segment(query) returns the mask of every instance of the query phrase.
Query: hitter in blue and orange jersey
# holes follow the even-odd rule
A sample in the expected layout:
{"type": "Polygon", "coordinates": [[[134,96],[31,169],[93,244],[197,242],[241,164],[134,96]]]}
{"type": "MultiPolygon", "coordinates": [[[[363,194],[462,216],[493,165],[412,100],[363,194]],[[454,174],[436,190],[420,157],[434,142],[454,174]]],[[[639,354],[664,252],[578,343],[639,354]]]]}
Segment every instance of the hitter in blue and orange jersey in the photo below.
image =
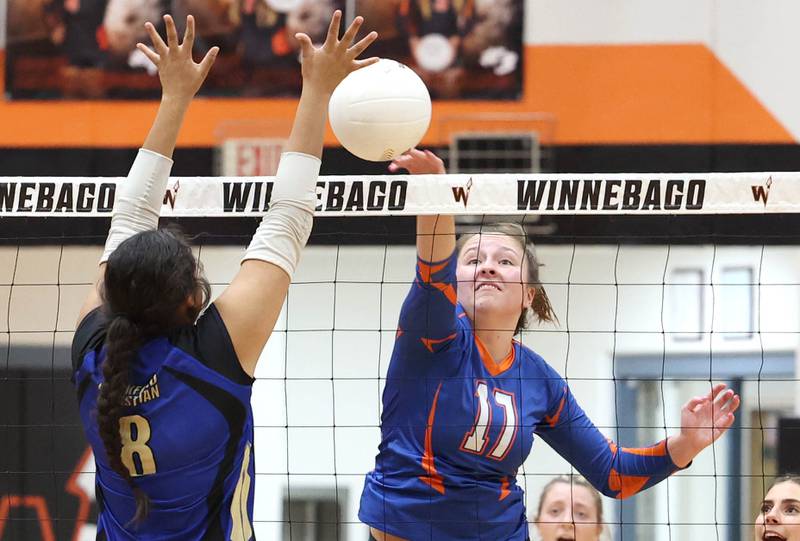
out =
{"type": "MultiPolygon", "coordinates": [[[[513,339],[532,311],[541,322],[555,319],[539,277],[539,264],[522,228],[514,224],[483,225],[480,234],[465,234],[456,242],[453,216],[422,216],[417,219],[417,276],[403,305],[383,398],[382,439],[374,470],[367,475],[358,517],[371,527],[372,536],[379,541],[525,540],[529,537],[523,491],[516,483],[516,472],[530,453],[535,437],[540,437],[578,470],[606,497],[627,498],[656,484],[690,463],[694,456],[722,435],[731,425],[740,399],[723,385],[716,385],[708,395],[692,399],[682,408],[681,432],[647,448],[620,448],[597,429],[578,404],[564,379],[537,354],[513,339]]],[[[395,161],[390,169],[404,168],[413,173],[444,173],[442,162],[433,153],[413,150],[395,161]]]]}

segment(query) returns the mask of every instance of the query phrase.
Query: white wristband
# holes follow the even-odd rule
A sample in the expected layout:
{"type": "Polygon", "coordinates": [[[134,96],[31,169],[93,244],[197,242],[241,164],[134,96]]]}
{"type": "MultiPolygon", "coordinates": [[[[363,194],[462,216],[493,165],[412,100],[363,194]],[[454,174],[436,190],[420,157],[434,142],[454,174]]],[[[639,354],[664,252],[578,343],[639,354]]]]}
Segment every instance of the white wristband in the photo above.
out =
{"type": "Polygon", "coordinates": [[[291,277],[299,261],[302,249],[307,241],[313,225],[313,213],[317,204],[316,185],[321,163],[315,156],[294,152],[287,152],[282,155],[271,197],[269,210],[262,220],[245,253],[243,260],[256,259],[274,264],[282,269],[291,277]]]}
{"type": "Polygon", "coordinates": [[[125,181],[117,185],[111,224],[104,251],[100,263],[106,262],[112,253],[123,241],[140,232],[157,228],[162,204],[173,161],[157,153],[144,149],[140,149],[125,181]]]}

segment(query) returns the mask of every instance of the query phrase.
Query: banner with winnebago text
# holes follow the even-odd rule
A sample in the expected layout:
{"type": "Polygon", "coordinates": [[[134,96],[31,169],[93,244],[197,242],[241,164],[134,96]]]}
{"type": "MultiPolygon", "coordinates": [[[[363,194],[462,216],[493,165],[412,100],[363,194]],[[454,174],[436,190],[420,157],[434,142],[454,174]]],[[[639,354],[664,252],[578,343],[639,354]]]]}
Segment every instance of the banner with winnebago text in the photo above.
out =
{"type": "MultiPolygon", "coordinates": [[[[514,215],[529,214],[624,214],[631,215],[800,213],[800,173],[716,173],[712,174],[543,174],[524,176],[513,174],[381,176],[322,176],[317,183],[317,216],[377,215],[470,214],[514,215]]],[[[0,217],[59,216],[108,216],[113,208],[115,188],[125,178],[40,178],[10,177],[0,179],[0,217]]],[[[268,209],[274,177],[172,177],[168,183],[161,215],[167,217],[203,217],[258,216],[268,209]]]]}

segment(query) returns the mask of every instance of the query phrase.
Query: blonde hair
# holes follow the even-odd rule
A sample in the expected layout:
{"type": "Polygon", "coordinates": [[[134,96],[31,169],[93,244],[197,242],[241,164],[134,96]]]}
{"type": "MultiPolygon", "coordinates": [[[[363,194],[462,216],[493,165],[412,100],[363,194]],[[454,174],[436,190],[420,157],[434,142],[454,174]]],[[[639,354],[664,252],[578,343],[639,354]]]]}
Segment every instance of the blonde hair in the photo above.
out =
{"type": "Polygon", "coordinates": [[[534,522],[539,523],[543,506],[549,492],[556,484],[563,483],[572,487],[577,485],[585,488],[590,492],[597,513],[598,523],[601,527],[601,531],[599,535],[600,540],[605,541],[611,539],[609,528],[605,523],[603,517],[603,508],[601,494],[581,475],[563,475],[555,477],[548,482],[543,488],[540,495],[534,522]]]}
{"type": "Polygon", "coordinates": [[[475,235],[490,234],[500,234],[508,237],[516,241],[523,251],[527,267],[527,275],[525,285],[533,287],[536,291],[531,307],[523,310],[516,325],[515,334],[519,333],[521,329],[527,328],[530,323],[531,313],[535,314],[538,322],[559,322],[548,296],[540,280],[539,270],[543,265],[538,261],[533,244],[528,242],[527,234],[522,226],[518,224],[501,222],[482,225],[479,232],[471,232],[460,235],[457,241],[457,252],[460,254],[467,241],[475,235]]]}

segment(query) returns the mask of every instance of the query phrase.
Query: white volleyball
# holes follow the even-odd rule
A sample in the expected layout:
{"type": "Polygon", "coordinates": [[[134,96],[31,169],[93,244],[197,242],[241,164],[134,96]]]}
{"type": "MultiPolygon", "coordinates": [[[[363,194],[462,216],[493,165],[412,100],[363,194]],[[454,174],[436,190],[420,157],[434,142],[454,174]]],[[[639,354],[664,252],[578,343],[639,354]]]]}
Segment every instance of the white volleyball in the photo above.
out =
{"type": "Polygon", "coordinates": [[[333,93],[329,105],[329,119],[334,133],[341,144],[354,155],[367,161],[389,161],[418,144],[427,130],[431,120],[431,99],[425,84],[415,72],[406,66],[393,60],[382,59],[375,64],[351,73],[340,83],[333,93]]]}

